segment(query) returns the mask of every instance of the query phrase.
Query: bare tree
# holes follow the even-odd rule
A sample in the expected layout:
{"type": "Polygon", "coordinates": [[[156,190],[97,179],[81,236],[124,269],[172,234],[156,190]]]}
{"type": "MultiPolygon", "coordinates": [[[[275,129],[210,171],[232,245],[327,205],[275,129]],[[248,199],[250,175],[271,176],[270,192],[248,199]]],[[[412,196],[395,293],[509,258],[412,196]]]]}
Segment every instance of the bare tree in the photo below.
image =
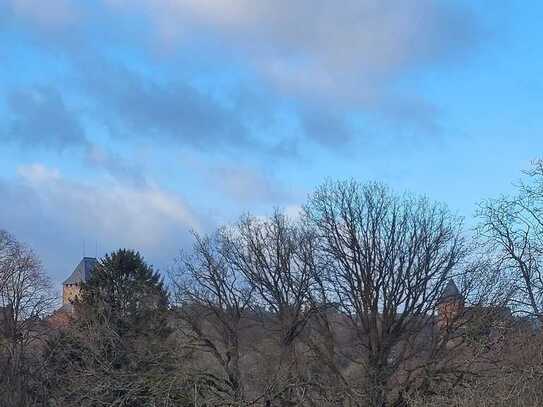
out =
{"type": "Polygon", "coordinates": [[[224,387],[228,388],[231,400],[241,403],[255,403],[259,401],[300,404],[300,395],[305,393],[305,384],[297,350],[298,340],[311,315],[312,309],[309,294],[316,271],[314,257],[315,237],[308,233],[299,225],[277,211],[270,217],[265,219],[246,216],[233,226],[221,228],[213,237],[203,238],[197,235],[192,255],[183,257],[179,268],[173,279],[178,296],[180,314],[188,326],[193,344],[212,355],[226,377],[222,386],[214,386],[219,390],[224,387]],[[244,355],[251,354],[254,360],[260,360],[259,377],[247,373],[249,366],[241,367],[239,361],[242,350],[244,355]],[[247,391],[247,380],[251,381],[251,392],[247,391]]]}
{"type": "Polygon", "coordinates": [[[39,339],[45,337],[45,328],[41,320],[50,311],[54,301],[51,291],[50,281],[43,271],[40,261],[31,250],[5,231],[0,231],[0,339],[0,352],[3,383],[9,391],[5,393],[13,398],[4,400],[5,405],[24,405],[27,399],[29,389],[24,387],[30,383],[30,377],[36,373],[36,366],[30,362],[39,339]]]}
{"type": "Polygon", "coordinates": [[[355,360],[364,367],[364,377],[358,387],[367,395],[366,404],[378,407],[384,406],[394,378],[400,367],[416,356],[420,337],[433,325],[435,310],[445,286],[466,254],[465,243],[461,233],[461,221],[452,215],[442,206],[430,203],[425,199],[394,195],[385,187],[379,184],[361,185],[355,182],[326,183],[314,193],[305,207],[305,219],[321,238],[320,250],[330,266],[326,280],[328,302],[334,304],[351,326],[361,349],[355,360]]]}
{"type": "Polygon", "coordinates": [[[265,329],[278,338],[277,368],[268,390],[269,398],[279,400],[284,404],[292,403],[300,405],[305,393],[305,379],[302,366],[298,364],[297,343],[312,313],[312,305],[309,300],[317,265],[315,256],[316,236],[306,229],[299,222],[295,222],[276,210],[268,219],[260,219],[248,216],[243,218],[229,235],[229,242],[226,258],[246,279],[254,290],[261,321],[265,329]]]}
{"type": "Polygon", "coordinates": [[[496,259],[496,267],[501,269],[514,287],[517,295],[513,299],[516,310],[533,316],[543,323],[543,161],[537,161],[531,171],[527,172],[529,179],[519,184],[517,194],[513,196],[503,196],[499,198],[481,203],[478,213],[480,221],[477,231],[480,240],[496,259]]]}
{"type": "Polygon", "coordinates": [[[289,221],[286,216],[276,211],[270,218],[265,220],[249,217],[243,218],[230,238],[231,242],[227,254],[228,260],[240,271],[255,290],[262,306],[275,315],[280,326],[282,344],[289,348],[303,328],[310,314],[310,309],[308,301],[315,265],[311,248],[314,238],[297,225],[289,221]]]}
{"type": "Polygon", "coordinates": [[[177,266],[170,274],[177,306],[177,313],[187,325],[183,331],[188,340],[187,346],[210,354],[221,369],[224,376],[212,374],[212,371],[200,372],[196,382],[206,382],[209,390],[205,402],[211,405],[222,404],[226,402],[243,405],[249,401],[240,367],[241,339],[244,327],[248,322],[248,311],[252,303],[253,289],[225,257],[225,252],[229,243],[226,230],[221,230],[212,236],[204,237],[194,233],[195,242],[191,254],[181,254],[177,266]]]}

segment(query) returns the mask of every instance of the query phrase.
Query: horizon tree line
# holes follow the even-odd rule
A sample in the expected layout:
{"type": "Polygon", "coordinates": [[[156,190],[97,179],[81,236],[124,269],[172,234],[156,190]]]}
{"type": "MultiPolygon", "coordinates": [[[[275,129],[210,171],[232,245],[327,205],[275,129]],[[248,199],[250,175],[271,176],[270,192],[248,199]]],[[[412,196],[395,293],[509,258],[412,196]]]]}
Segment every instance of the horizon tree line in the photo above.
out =
{"type": "MultiPolygon", "coordinates": [[[[468,400],[467,391],[493,382],[505,368],[532,386],[543,384],[543,370],[528,378],[513,356],[524,346],[520,333],[533,336],[532,349],[536,356],[541,335],[533,327],[532,320],[543,322],[543,278],[540,266],[543,243],[543,166],[537,162],[514,196],[482,202],[477,213],[479,223],[472,238],[467,236],[461,219],[450,212],[446,206],[411,194],[397,194],[381,183],[325,182],[309,196],[300,216],[293,220],[277,209],[267,218],[244,215],[235,224],[222,226],[206,236],[193,232],[193,248],[180,254],[167,276],[167,283],[136,251],[121,249],[100,259],[89,281],[82,285],[71,322],[59,328],[46,322],[54,302],[49,281],[36,255],[7,232],[0,233],[0,377],[0,404],[10,406],[370,406],[374,407],[434,405],[448,397],[468,400]],[[443,327],[438,317],[443,291],[452,278],[458,285],[465,303],[443,327]],[[507,310],[533,318],[526,320],[508,315],[507,310]]],[[[472,391],[470,398],[486,396],[472,391]]]]}

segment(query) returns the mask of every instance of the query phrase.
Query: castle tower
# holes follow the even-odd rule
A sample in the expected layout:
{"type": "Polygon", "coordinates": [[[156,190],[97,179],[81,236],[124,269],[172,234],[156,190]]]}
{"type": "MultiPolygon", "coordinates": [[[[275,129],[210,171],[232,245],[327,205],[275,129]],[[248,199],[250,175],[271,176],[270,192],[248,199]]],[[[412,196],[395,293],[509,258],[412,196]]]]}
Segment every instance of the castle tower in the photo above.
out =
{"type": "Polygon", "coordinates": [[[454,281],[450,279],[442,293],[438,303],[438,326],[443,329],[451,326],[452,323],[463,313],[464,307],[464,299],[454,281]]]}
{"type": "Polygon", "coordinates": [[[88,257],[84,257],[77,266],[70,276],[64,281],[63,286],[63,305],[69,304],[71,305],[73,301],[79,293],[81,287],[81,283],[88,281],[89,278],[93,270],[97,263],[96,258],[88,257]]]}

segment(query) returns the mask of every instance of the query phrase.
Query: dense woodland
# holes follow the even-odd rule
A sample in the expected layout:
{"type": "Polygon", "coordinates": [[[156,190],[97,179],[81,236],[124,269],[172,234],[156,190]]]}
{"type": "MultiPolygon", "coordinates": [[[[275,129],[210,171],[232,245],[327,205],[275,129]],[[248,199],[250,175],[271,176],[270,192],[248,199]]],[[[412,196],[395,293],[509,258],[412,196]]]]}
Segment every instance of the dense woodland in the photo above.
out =
{"type": "Polygon", "coordinates": [[[159,274],[137,251],[121,249],[102,258],[74,304],[74,314],[60,316],[49,279],[36,253],[7,232],[0,233],[0,406],[290,406],[385,407],[399,406],[543,406],[543,307],[543,165],[536,162],[512,195],[479,203],[473,230],[445,206],[411,194],[398,194],[381,184],[360,184],[354,181],[325,183],[309,196],[300,216],[292,220],[278,209],[266,218],[248,215],[205,236],[194,233],[193,248],[180,254],[172,268],[159,274]],[[464,297],[463,306],[445,321],[438,314],[442,292],[452,278],[464,297]]]}

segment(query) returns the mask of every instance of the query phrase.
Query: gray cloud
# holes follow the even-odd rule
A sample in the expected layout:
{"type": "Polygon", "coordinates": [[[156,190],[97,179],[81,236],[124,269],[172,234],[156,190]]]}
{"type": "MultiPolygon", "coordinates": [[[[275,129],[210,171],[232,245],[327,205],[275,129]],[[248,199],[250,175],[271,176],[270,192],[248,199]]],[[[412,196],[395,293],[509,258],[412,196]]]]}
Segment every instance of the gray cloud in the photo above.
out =
{"type": "Polygon", "coordinates": [[[12,92],[7,96],[8,118],[8,125],[4,136],[5,140],[16,144],[23,148],[34,149],[39,148],[61,152],[67,149],[82,152],[85,164],[91,168],[104,171],[118,180],[127,181],[133,184],[143,184],[145,180],[140,166],[134,162],[125,159],[118,154],[89,140],[83,128],[81,115],[75,109],[71,109],[67,106],[63,97],[57,90],[49,86],[37,86],[30,88],[20,89],[12,92]]]}
{"type": "Polygon", "coordinates": [[[354,135],[353,129],[349,127],[344,116],[340,113],[324,110],[326,109],[304,108],[300,114],[300,123],[305,134],[308,138],[312,139],[321,145],[328,148],[337,149],[342,148],[351,142],[354,135]]]}
{"type": "Polygon", "coordinates": [[[138,74],[134,71],[120,65],[115,66],[102,60],[98,65],[85,65],[81,71],[82,79],[88,93],[94,98],[98,115],[105,118],[106,124],[115,135],[145,138],[153,137],[164,140],[164,139],[203,150],[226,149],[235,150],[258,146],[239,116],[235,109],[230,108],[186,83],[176,82],[160,83],[138,74]]]}
{"type": "MultiPolygon", "coordinates": [[[[324,146],[340,149],[362,134],[351,127],[347,117],[363,113],[374,125],[382,120],[407,128],[414,133],[434,134],[440,130],[438,109],[431,102],[410,94],[399,92],[394,86],[397,80],[407,73],[425,67],[442,64],[453,65],[477,47],[482,37],[482,29],[469,9],[462,5],[432,0],[402,0],[398,1],[348,0],[340,3],[327,0],[305,0],[293,2],[286,0],[265,0],[261,1],[241,0],[234,3],[224,0],[205,2],[194,0],[135,0],[108,0],[107,4],[115,11],[123,10],[128,13],[142,12],[151,17],[155,25],[155,33],[166,43],[184,45],[188,30],[210,40],[211,44],[225,47],[238,58],[246,59],[255,69],[281,95],[294,98],[301,106],[298,112],[301,128],[307,138],[324,146]]],[[[297,142],[291,139],[282,143],[291,147],[297,142]]]]}
{"type": "Polygon", "coordinates": [[[26,147],[36,147],[49,148],[61,151],[69,147],[80,146],[87,142],[84,131],[77,118],[76,114],[67,107],[60,93],[52,87],[41,86],[10,92],[6,100],[10,118],[5,138],[26,147]]]}
{"type": "MultiPolygon", "coordinates": [[[[278,157],[298,157],[301,147],[307,140],[328,148],[339,149],[368,134],[353,130],[348,118],[356,115],[368,117],[377,123],[381,120],[427,133],[439,131],[439,109],[416,95],[400,95],[395,87],[397,81],[413,70],[455,60],[472,50],[480,41],[482,29],[467,7],[435,0],[402,0],[395,2],[367,0],[349,0],[339,3],[328,0],[264,0],[256,2],[250,0],[205,2],[194,0],[107,0],[92,6],[75,5],[65,0],[53,0],[51,10],[33,10],[37,0],[9,0],[9,12],[18,19],[40,22],[65,30],[77,23],[73,34],[63,36],[74,40],[49,40],[52,49],[63,52],[72,66],[78,86],[84,86],[81,96],[89,120],[107,126],[111,135],[129,140],[149,140],[172,145],[188,146],[206,152],[248,153],[278,157]],[[174,73],[158,76],[144,69],[128,68],[121,51],[108,61],[98,41],[109,41],[113,44],[144,51],[141,68],[160,66],[153,40],[144,39],[149,32],[171,46],[173,62],[177,52],[187,50],[193,54],[195,40],[202,50],[195,53],[225,65],[242,62],[256,84],[265,79],[264,93],[248,91],[249,84],[236,95],[229,95],[220,89],[205,90],[192,85],[174,73]],[[283,106],[300,126],[298,133],[284,131],[283,106]],[[90,33],[100,15],[105,15],[110,26],[96,37],[90,33]],[[137,32],[126,27],[136,22],[146,28],[137,32]],[[126,20],[126,14],[137,16],[138,20],[126,20]],[[141,17],[154,23],[146,26],[141,17]]],[[[50,96],[48,104],[33,103],[35,114],[19,109],[15,131],[21,140],[35,141],[33,134],[49,127],[59,129],[53,120],[41,117],[46,125],[37,129],[30,124],[38,122],[38,112],[53,107],[58,123],[72,113],[63,137],[59,130],[45,134],[39,145],[64,149],[77,134],[75,109],[56,104],[50,96]]],[[[114,166],[115,159],[96,158],[92,151],[87,153],[87,163],[108,168],[119,175],[131,173],[130,165],[114,166]]],[[[46,39],[40,38],[40,47],[45,47],[46,39]]]]}
{"type": "Polygon", "coordinates": [[[116,153],[104,147],[94,144],[88,144],[85,149],[85,163],[92,168],[104,171],[120,182],[125,182],[135,186],[144,186],[148,183],[144,174],[144,170],[140,164],[134,160],[128,160],[116,153]]]}
{"type": "MultiPolygon", "coordinates": [[[[401,0],[396,2],[367,0],[348,0],[340,3],[328,0],[304,0],[293,2],[286,0],[265,0],[261,1],[241,0],[234,3],[224,0],[205,2],[194,0],[109,0],[105,3],[115,12],[140,13],[150,16],[154,23],[156,36],[173,48],[186,45],[187,38],[206,38],[212,47],[226,43],[234,61],[242,60],[252,66],[260,78],[264,78],[279,97],[293,98],[300,107],[297,113],[303,134],[310,140],[329,148],[345,148],[354,139],[366,134],[352,128],[347,117],[362,114],[375,124],[383,121],[400,125],[414,132],[428,134],[440,131],[438,108],[430,102],[414,95],[401,94],[395,87],[397,81],[413,71],[437,65],[448,66],[460,61],[479,45],[484,31],[467,6],[435,0],[401,0]]],[[[292,152],[300,142],[293,138],[281,142],[273,149],[280,152],[281,146],[292,152]]]]}
{"type": "Polygon", "coordinates": [[[470,49],[479,39],[480,28],[469,10],[459,4],[432,0],[406,0],[396,1],[350,0],[339,2],[328,0],[303,0],[294,2],[287,0],[241,0],[234,3],[227,0],[204,2],[197,0],[107,0],[108,4],[115,9],[133,13],[137,10],[153,17],[157,34],[163,41],[183,43],[189,30],[195,30],[222,43],[227,42],[242,57],[247,57],[260,72],[284,92],[304,97],[331,98],[348,104],[359,103],[371,104],[378,100],[391,80],[413,68],[449,60],[470,49]]]}

